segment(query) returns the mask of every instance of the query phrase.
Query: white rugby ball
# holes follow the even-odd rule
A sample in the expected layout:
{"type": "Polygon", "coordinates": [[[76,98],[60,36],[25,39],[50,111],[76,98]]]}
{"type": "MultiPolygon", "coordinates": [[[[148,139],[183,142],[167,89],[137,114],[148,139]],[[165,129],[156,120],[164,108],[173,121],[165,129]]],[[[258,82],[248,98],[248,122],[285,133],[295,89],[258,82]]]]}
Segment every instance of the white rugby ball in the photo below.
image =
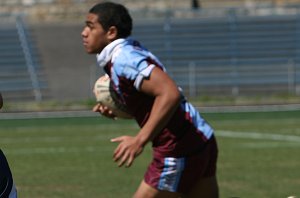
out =
{"type": "Polygon", "coordinates": [[[107,107],[112,111],[115,116],[119,118],[128,119],[132,118],[132,117],[128,112],[125,105],[122,104],[118,101],[116,92],[113,90],[109,77],[105,76],[103,76],[98,79],[95,83],[94,88],[94,92],[96,99],[97,102],[107,107]]]}

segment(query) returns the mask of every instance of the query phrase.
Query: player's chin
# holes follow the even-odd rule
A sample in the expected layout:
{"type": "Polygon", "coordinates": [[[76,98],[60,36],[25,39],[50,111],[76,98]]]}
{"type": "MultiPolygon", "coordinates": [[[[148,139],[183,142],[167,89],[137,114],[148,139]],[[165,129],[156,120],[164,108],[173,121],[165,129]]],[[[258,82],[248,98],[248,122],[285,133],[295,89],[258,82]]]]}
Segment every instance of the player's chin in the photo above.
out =
{"type": "Polygon", "coordinates": [[[89,47],[84,45],[85,51],[89,54],[95,54],[98,52],[92,48],[89,47]]]}
{"type": "Polygon", "coordinates": [[[91,50],[87,50],[85,51],[89,54],[95,54],[97,53],[91,50]]]}

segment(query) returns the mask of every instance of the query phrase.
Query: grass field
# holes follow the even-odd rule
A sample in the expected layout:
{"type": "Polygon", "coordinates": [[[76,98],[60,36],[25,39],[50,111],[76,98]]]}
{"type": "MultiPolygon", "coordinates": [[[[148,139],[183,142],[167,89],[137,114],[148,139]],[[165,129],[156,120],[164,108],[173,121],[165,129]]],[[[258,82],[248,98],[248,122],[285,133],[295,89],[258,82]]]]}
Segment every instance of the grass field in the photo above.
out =
{"type": "MultiPolygon", "coordinates": [[[[110,143],[109,139],[124,134],[135,134],[139,129],[134,122],[126,120],[114,121],[99,117],[86,117],[84,118],[28,119],[0,120],[0,147],[6,154],[11,166],[20,198],[128,198],[132,195],[142,178],[144,172],[151,157],[151,150],[149,145],[131,168],[119,168],[112,162],[112,153],[116,144],[110,143]]],[[[237,113],[208,113],[202,115],[215,127],[219,148],[218,175],[221,198],[237,197],[244,198],[283,198],[293,195],[300,197],[300,111],[293,111],[289,112],[237,113]]]]}

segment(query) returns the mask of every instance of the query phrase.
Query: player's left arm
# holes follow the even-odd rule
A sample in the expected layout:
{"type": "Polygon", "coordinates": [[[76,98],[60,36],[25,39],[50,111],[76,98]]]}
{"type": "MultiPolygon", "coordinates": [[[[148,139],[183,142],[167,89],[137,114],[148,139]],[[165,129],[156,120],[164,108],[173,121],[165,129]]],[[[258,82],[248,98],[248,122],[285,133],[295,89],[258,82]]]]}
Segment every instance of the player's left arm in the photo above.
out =
{"type": "Polygon", "coordinates": [[[156,136],[166,125],[176,110],[180,102],[181,95],[175,82],[163,71],[159,68],[155,67],[152,71],[150,77],[144,79],[140,87],[140,91],[148,95],[155,97],[154,103],[148,120],[135,137],[125,136],[119,137],[111,140],[114,142],[120,142],[114,153],[114,160],[119,162],[119,166],[122,166],[125,162],[127,166],[131,165],[135,157],[140,154],[143,150],[144,146],[156,136]]]}

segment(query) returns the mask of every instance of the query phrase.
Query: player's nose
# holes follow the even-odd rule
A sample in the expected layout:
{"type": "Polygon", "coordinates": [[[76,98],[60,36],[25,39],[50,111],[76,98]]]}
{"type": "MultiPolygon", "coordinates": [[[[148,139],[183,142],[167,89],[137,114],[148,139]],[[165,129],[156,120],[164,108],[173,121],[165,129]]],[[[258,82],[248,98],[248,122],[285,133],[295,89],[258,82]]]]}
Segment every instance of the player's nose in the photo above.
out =
{"type": "Polygon", "coordinates": [[[85,38],[83,37],[87,37],[88,33],[87,30],[86,26],[85,29],[84,27],[81,33],[81,37],[85,38]]]}

